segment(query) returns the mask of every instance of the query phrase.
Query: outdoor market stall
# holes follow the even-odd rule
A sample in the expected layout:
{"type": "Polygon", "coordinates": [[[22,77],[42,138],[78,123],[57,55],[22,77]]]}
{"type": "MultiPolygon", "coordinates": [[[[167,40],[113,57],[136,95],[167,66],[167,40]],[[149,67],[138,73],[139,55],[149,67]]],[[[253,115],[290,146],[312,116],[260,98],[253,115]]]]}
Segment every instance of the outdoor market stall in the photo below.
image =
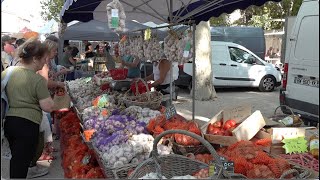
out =
{"type": "MultiPolygon", "coordinates": [[[[233,108],[223,110],[214,117],[208,123],[201,127],[193,120],[189,121],[176,113],[174,107],[161,107],[157,92],[151,92],[147,84],[142,81],[136,83],[132,83],[129,91],[123,92],[114,91],[105,83],[112,80],[105,75],[100,75],[99,81],[94,82],[92,78],[84,78],[66,83],[75,108],[73,117],[78,116],[80,127],[74,123],[78,130],[82,132],[83,140],[93,151],[106,178],[141,178],[145,179],[174,178],[211,178],[215,179],[228,178],[296,178],[300,179],[319,176],[314,171],[318,165],[318,161],[314,144],[317,139],[317,135],[307,137],[305,128],[289,128],[284,126],[301,126],[299,118],[294,115],[279,118],[275,115],[276,121],[281,120],[280,124],[262,117],[260,110],[252,113],[250,107],[243,105],[233,108]],[[305,139],[310,140],[310,150],[313,157],[305,155],[312,163],[312,167],[306,167],[305,161],[297,165],[298,160],[294,157],[289,161],[279,157],[284,155],[273,150],[280,143],[284,143],[285,153],[298,153],[307,151],[308,143],[305,139]],[[295,146],[296,142],[304,144],[303,148],[295,146]],[[158,98],[150,98],[153,94],[158,98]],[[271,127],[272,131],[264,130],[271,127]],[[142,91],[137,94],[133,91],[142,91]],[[280,131],[276,126],[280,126],[280,131]]],[[[119,0],[124,4],[125,14],[130,18],[141,18],[142,22],[146,18],[162,20],[172,25],[191,22],[194,40],[195,23],[205,19],[216,13],[228,12],[233,8],[245,8],[252,4],[263,4],[265,1],[214,1],[162,1],[167,3],[168,9],[160,9],[169,12],[169,17],[158,12],[155,4],[161,1],[151,1],[147,3],[142,3],[137,6],[138,1],[119,0]],[[145,13],[144,17],[139,13],[145,13]]],[[[75,12],[68,14],[66,10],[76,10],[86,15],[83,21],[87,21],[98,15],[94,11],[107,5],[111,1],[105,1],[87,4],[83,1],[78,0],[77,2],[68,1],[62,10],[63,18],[66,22],[78,17],[75,12]],[[85,7],[89,9],[80,9],[85,7]]],[[[134,53],[143,57],[148,55],[141,51],[141,43],[134,53]]],[[[130,46],[134,45],[139,39],[130,41],[130,46]]],[[[69,120],[61,118],[61,125],[69,120]]],[[[85,174],[87,170],[83,167],[80,172],[85,174]]],[[[193,54],[193,63],[195,63],[195,55],[193,54]]],[[[115,80],[114,75],[110,74],[111,78],[115,80]]],[[[148,34],[149,30],[143,31],[148,34]]],[[[172,54],[168,53],[169,59],[172,54]]]]}

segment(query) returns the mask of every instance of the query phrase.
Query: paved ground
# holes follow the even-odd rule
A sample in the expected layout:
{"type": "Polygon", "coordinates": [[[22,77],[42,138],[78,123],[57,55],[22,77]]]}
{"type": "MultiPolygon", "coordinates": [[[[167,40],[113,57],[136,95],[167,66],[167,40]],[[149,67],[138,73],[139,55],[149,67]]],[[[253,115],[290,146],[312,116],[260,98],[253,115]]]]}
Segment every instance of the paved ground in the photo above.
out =
{"type": "MultiPolygon", "coordinates": [[[[195,119],[207,121],[225,107],[236,106],[243,104],[248,104],[252,105],[252,111],[260,110],[265,117],[269,117],[273,115],[274,111],[279,105],[279,88],[272,92],[261,92],[254,88],[225,88],[223,89],[216,89],[217,93],[217,98],[213,101],[208,101],[204,102],[200,101],[195,101],[195,119]]],[[[176,108],[178,112],[184,115],[187,119],[192,119],[192,100],[190,94],[187,90],[180,90],[179,94],[178,101],[174,102],[176,108]]]]}
{"type": "MultiPolygon", "coordinates": [[[[256,89],[246,88],[234,88],[232,89],[216,89],[218,98],[214,101],[202,102],[196,101],[196,119],[201,120],[207,121],[208,120],[225,107],[240,105],[244,103],[248,103],[252,105],[253,111],[260,110],[265,117],[269,117],[272,116],[275,109],[279,104],[279,88],[273,92],[265,93],[260,92],[256,89]]],[[[181,90],[180,95],[179,93],[178,101],[174,102],[178,113],[182,114],[188,119],[192,119],[192,101],[188,91],[186,90],[181,90]]],[[[49,174],[38,179],[44,179],[63,178],[63,171],[60,164],[61,164],[60,153],[56,153],[57,159],[50,163],[46,162],[42,162],[41,165],[49,167],[49,174]]],[[[3,178],[8,179],[9,169],[9,161],[2,159],[1,169],[1,173],[3,178]]],[[[59,148],[59,144],[56,140],[53,145],[57,148],[59,148]]]]}

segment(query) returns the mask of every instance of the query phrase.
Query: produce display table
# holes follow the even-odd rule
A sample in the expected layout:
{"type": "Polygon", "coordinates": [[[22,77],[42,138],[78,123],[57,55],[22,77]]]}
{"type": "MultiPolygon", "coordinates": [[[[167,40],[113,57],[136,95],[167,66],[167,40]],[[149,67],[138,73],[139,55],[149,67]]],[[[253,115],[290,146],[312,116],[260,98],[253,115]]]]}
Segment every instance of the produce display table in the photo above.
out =
{"type": "Polygon", "coordinates": [[[153,150],[156,148],[162,156],[170,155],[193,159],[207,164],[202,169],[192,168],[185,164],[179,164],[180,161],[172,161],[172,166],[182,168],[173,172],[182,172],[169,176],[168,173],[172,171],[166,170],[166,166],[161,166],[162,171],[169,171],[161,173],[169,177],[189,175],[191,177],[209,177],[209,171],[210,163],[218,166],[214,159],[202,145],[190,136],[176,134],[172,135],[164,135],[160,144],[154,146],[153,140],[169,130],[176,129],[182,129],[198,135],[215,149],[220,157],[224,157],[223,178],[247,177],[250,178],[267,178],[294,177],[303,179],[317,176],[317,173],[300,165],[295,164],[272,154],[272,150],[271,136],[270,132],[263,131],[263,128],[278,125],[279,123],[267,122],[270,120],[265,120],[260,111],[251,112],[251,109],[246,106],[241,106],[223,110],[216,115],[207,123],[201,125],[195,121],[189,121],[169,109],[162,107],[158,110],[153,110],[136,106],[123,106],[121,99],[124,95],[123,93],[106,91],[101,90],[94,82],[86,79],[81,79],[76,82],[67,82],[67,89],[73,105],[72,111],[76,113],[73,115],[79,119],[78,125],[80,129],[79,134],[82,140],[91,151],[103,173],[105,178],[116,179],[121,178],[140,177],[147,178],[148,175],[152,177],[153,170],[146,171],[142,164],[154,163],[152,157],[154,158],[153,150]],[[217,134],[212,130],[218,126],[222,134],[217,134]],[[89,131],[95,131],[92,137],[87,136],[89,131]],[[74,84],[83,87],[79,90],[73,86],[74,84]],[[147,143],[140,147],[136,145],[142,142],[147,143]],[[250,125],[255,128],[246,128],[250,125]],[[139,141],[142,137],[147,139],[139,141]],[[231,164],[234,165],[232,167],[226,166],[231,164]],[[246,169],[240,168],[243,166],[247,167],[246,169]],[[183,170],[188,168],[188,172],[183,170]],[[105,100],[100,102],[101,98],[105,100]]]}

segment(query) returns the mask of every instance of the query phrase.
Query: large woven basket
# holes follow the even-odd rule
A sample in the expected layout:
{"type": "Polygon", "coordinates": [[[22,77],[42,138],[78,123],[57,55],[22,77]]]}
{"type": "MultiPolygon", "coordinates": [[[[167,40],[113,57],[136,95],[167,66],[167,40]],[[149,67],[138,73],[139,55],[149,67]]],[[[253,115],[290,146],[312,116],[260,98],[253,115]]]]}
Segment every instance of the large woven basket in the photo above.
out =
{"type": "Polygon", "coordinates": [[[156,110],[160,107],[162,99],[163,94],[157,91],[153,91],[151,92],[146,82],[142,79],[137,79],[140,80],[144,83],[145,87],[146,85],[147,92],[142,94],[139,94],[138,88],[136,85],[136,89],[137,95],[129,95],[130,89],[126,92],[122,100],[123,100],[123,102],[127,107],[132,106],[139,106],[143,108],[148,108],[156,110]]]}
{"type": "Polygon", "coordinates": [[[157,173],[160,177],[164,176],[169,179],[175,176],[179,176],[192,175],[202,169],[209,168],[209,165],[199,161],[191,159],[181,155],[172,154],[166,155],[159,155],[157,149],[157,145],[160,140],[165,136],[169,134],[174,134],[178,133],[190,136],[196,139],[202,143],[209,151],[215,159],[215,165],[217,174],[210,177],[210,179],[220,179],[227,174],[224,170],[221,162],[219,156],[209,142],[208,142],[200,136],[190,132],[183,130],[169,130],[162,133],[154,139],[153,149],[150,158],[139,165],[135,170],[130,176],[129,179],[137,179],[142,177],[149,173],[157,173]]]}
{"type": "Polygon", "coordinates": [[[285,105],[281,105],[277,107],[274,112],[274,115],[269,118],[269,119],[274,121],[279,122],[279,120],[281,120],[288,116],[287,114],[279,113],[278,114],[278,109],[281,108],[281,109],[284,108],[288,109],[290,111],[291,115],[297,118],[299,118],[299,121],[295,123],[291,124],[293,125],[288,125],[288,127],[300,127],[303,123],[302,119],[297,115],[294,114],[293,110],[289,107],[285,105]]]}
{"type": "Polygon", "coordinates": [[[92,146],[96,154],[96,157],[99,163],[99,164],[103,171],[106,176],[107,179],[123,179],[128,177],[129,171],[130,171],[134,170],[137,166],[139,164],[127,164],[120,167],[115,168],[113,167],[108,166],[106,162],[102,159],[102,155],[100,154],[98,149],[94,146],[92,146]]]}

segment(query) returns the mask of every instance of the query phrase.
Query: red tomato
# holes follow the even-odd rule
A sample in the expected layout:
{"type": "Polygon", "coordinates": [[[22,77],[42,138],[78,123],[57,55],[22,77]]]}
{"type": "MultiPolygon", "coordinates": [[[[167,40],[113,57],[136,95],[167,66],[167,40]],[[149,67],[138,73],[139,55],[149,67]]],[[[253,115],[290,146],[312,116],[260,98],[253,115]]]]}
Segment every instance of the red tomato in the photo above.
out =
{"type": "Polygon", "coordinates": [[[222,129],[221,129],[215,134],[218,135],[224,136],[225,135],[225,131],[222,129]]]}
{"type": "Polygon", "coordinates": [[[223,122],[222,121],[218,121],[214,123],[213,126],[219,128],[221,128],[223,124],[223,122]]]}
{"type": "Polygon", "coordinates": [[[228,120],[224,123],[223,128],[225,130],[227,130],[235,126],[236,124],[237,123],[233,120],[228,120]]]}
{"type": "Polygon", "coordinates": [[[213,124],[209,124],[207,128],[207,133],[210,134],[209,132],[212,132],[214,127],[211,125],[213,124]]]}
{"type": "Polygon", "coordinates": [[[226,132],[225,130],[224,136],[232,136],[232,132],[228,130],[226,132]]]}
{"type": "Polygon", "coordinates": [[[212,125],[211,129],[212,127],[211,131],[207,132],[210,134],[216,135],[217,133],[221,131],[221,129],[219,128],[213,127],[212,125]]]}

